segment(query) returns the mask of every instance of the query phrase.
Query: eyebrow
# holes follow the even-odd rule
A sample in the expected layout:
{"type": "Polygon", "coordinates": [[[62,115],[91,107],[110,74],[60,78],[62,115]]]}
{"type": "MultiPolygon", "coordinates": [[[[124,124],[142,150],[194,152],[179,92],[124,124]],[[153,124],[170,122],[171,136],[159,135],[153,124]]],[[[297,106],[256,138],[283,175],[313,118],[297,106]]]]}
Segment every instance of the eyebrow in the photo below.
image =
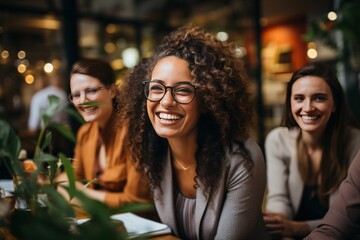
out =
{"type": "MultiPolygon", "coordinates": [[[[178,82],[174,85],[185,84],[189,84],[193,85],[193,83],[189,81],[180,81],[182,82],[178,82]]],[[[159,79],[154,79],[150,81],[159,82],[166,86],[164,81],[159,79]]]]}

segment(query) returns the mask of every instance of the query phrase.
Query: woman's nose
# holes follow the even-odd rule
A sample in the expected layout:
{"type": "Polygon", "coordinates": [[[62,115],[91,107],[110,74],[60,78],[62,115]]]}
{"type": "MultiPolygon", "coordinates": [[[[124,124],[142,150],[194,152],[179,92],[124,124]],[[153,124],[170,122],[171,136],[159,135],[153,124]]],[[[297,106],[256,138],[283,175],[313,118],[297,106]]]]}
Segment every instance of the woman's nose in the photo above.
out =
{"type": "Polygon", "coordinates": [[[86,99],[86,94],[83,90],[80,94],[80,96],[78,102],[79,103],[84,103],[86,99]]]}
{"type": "Polygon", "coordinates": [[[167,89],[164,96],[161,101],[161,104],[165,107],[170,106],[174,106],[176,103],[175,99],[174,99],[172,94],[171,89],[167,89]]]}
{"type": "Polygon", "coordinates": [[[304,101],[304,105],[303,107],[304,111],[310,111],[314,110],[313,102],[310,100],[306,100],[304,101]]]}

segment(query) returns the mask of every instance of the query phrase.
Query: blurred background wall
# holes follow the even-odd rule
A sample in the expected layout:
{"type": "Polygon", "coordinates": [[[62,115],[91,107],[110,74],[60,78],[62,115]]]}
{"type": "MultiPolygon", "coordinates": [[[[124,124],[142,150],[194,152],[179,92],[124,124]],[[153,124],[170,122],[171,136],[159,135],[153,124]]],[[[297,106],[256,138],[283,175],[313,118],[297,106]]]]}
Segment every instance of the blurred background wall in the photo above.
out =
{"type": "Polygon", "coordinates": [[[150,56],[162,37],[174,29],[186,23],[193,23],[204,27],[223,41],[235,42],[238,48],[239,57],[243,58],[253,89],[254,97],[257,103],[258,128],[253,134],[261,145],[268,131],[279,125],[284,97],[285,86],[292,73],[303,65],[311,61],[322,62],[336,69],[349,101],[352,111],[356,117],[360,119],[359,95],[360,49],[360,38],[359,24],[360,0],[325,0],[319,1],[273,0],[90,0],[0,0],[0,117],[8,121],[19,132],[26,129],[30,100],[43,78],[53,75],[60,75],[68,92],[69,71],[73,63],[80,57],[100,57],[109,61],[116,72],[119,85],[127,71],[133,67],[141,57],[150,56]]]}

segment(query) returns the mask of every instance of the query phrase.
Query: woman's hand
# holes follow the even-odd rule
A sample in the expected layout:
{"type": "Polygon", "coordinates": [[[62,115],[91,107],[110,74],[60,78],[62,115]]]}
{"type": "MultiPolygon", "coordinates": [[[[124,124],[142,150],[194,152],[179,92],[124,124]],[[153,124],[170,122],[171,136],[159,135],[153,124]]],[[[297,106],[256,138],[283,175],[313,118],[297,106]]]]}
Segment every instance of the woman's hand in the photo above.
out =
{"type": "Polygon", "coordinates": [[[297,237],[303,237],[310,233],[310,229],[308,224],[305,222],[300,222],[289,220],[284,214],[278,213],[265,212],[264,214],[263,212],[263,216],[265,223],[265,225],[273,240],[274,239],[283,239],[297,237]]]}
{"type": "Polygon", "coordinates": [[[272,238],[273,239],[282,239],[285,237],[291,237],[293,236],[292,227],[292,221],[288,220],[285,216],[285,215],[277,213],[265,212],[267,213],[263,213],[263,217],[265,222],[266,227],[272,238]]]}
{"type": "MultiPolygon", "coordinates": [[[[76,180],[75,185],[75,186],[78,191],[80,191],[89,197],[104,203],[105,199],[105,191],[97,190],[92,189],[87,187],[83,184],[77,181],[76,180]]],[[[67,175],[64,173],[62,173],[56,177],[56,182],[60,183],[57,189],[58,191],[66,200],[71,202],[71,203],[76,205],[80,205],[80,203],[76,198],[70,199],[70,197],[67,191],[68,190],[65,190],[63,186],[68,186],[69,184],[67,175]]]]}

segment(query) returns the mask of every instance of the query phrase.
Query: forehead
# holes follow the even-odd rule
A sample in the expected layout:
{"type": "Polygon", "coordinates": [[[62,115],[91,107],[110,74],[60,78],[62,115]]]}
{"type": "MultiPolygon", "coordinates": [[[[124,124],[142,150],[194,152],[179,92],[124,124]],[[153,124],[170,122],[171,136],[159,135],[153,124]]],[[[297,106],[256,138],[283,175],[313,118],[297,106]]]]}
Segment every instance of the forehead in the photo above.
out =
{"type": "Polygon", "coordinates": [[[314,76],[305,76],[300,78],[295,81],[292,87],[292,94],[313,94],[320,93],[331,94],[331,90],[330,87],[324,79],[320,77],[314,76]]]}
{"type": "Polygon", "coordinates": [[[74,91],[81,90],[88,87],[96,87],[102,84],[101,83],[97,78],[88,75],[75,73],[75,74],[72,75],[70,81],[70,85],[71,91],[74,91]]]}
{"type": "Polygon", "coordinates": [[[151,76],[151,80],[156,80],[154,79],[160,80],[168,84],[177,83],[175,82],[183,81],[187,81],[192,82],[193,78],[188,67],[188,63],[186,60],[173,56],[169,56],[163,58],[157,62],[152,71],[151,76]]]}

